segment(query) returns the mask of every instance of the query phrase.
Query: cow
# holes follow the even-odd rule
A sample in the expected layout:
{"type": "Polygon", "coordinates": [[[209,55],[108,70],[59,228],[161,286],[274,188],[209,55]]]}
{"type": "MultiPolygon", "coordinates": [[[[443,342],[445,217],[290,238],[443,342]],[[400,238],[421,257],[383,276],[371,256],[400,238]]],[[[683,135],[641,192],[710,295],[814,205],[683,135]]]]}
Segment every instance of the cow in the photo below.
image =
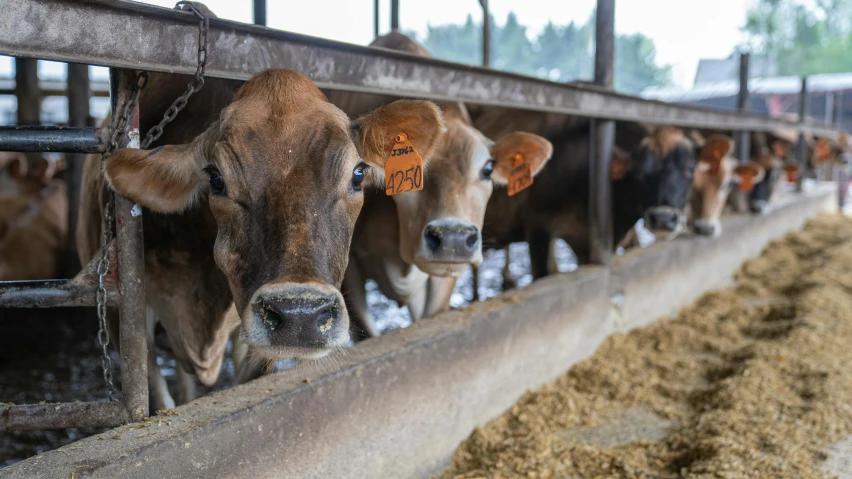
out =
{"type": "MultiPolygon", "coordinates": [[[[426,101],[396,101],[353,120],[332,104],[308,77],[292,70],[268,69],[244,83],[209,78],[150,150],[120,149],[107,159],[102,174],[98,157],[88,157],[84,167],[80,220],[77,231],[80,258],[84,265],[98,252],[107,182],[116,192],[143,206],[145,271],[149,322],[155,319],[163,325],[180,374],[194,373],[203,384],[212,385],[218,377],[230,332],[239,325],[241,338],[257,356],[271,360],[283,358],[318,359],[349,342],[349,320],[339,288],[347,265],[349,247],[355,223],[364,201],[364,184],[371,168],[382,169],[394,145],[394,137],[403,131],[416,149],[428,158],[438,145],[444,125],[440,109],[426,101]]],[[[140,99],[140,130],[143,134],[158,122],[169,105],[185,89],[186,77],[152,73],[140,99]]],[[[149,380],[154,410],[175,405],[163,383],[149,342],[149,380]]]]}
{"type": "Polygon", "coordinates": [[[19,280],[34,280],[54,278],[67,234],[67,219],[68,209],[65,182],[53,178],[58,166],[58,161],[40,158],[34,171],[28,171],[27,160],[23,154],[3,152],[0,164],[3,168],[3,188],[0,192],[0,281],[19,280]]]}
{"type": "MultiPolygon", "coordinates": [[[[367,193],[364,208],[356,225],[344,284],[354,335],[360,339],[380,334],[367,309],[365,283],[369,279],[375,280],[383,294],[407,307],[414,322],[447,309],[457,277],[473,264],[482,262],[481,230],[487,203],[495,185],[506,184],[515,161],[522,161],[529,165],[531,176],[536,175],[551,156],[552,145],[540,136],[520,131],[509,131],[492,141],[474,128],[466,106],[460,103],[442,102],[440,106],[446,121],[446,132],[443,143],[431,154],[429,167],[424,171],[423,190],[389,196],[375,188],[367,193]]],[[[358,114],[390,101],[386,97],[335,92],[329,98],[349,114],[358,114]]],[[[400,32],[392,32],[373,41],[370,46],[397,50],[424,57],[430,56],[426,50],[400,32]]]]}
{"type": "MultiPolygon", "coordinates": [[[[590,261],[589,214],[589,151],[590,123],[573,121],[571,129],[561,131],[554,129],[544,134],[554,145],[553,158],[528,190],[510,198],[498,191],[492,196],[487,209],[483,235],[485,245],[492,248],[505,248],[513,242],[528,241],[533,278],[537,279],[555,271],[552,243],[557,238],[563,239],[573,250],[580,265],[590,261]]],[[[689,194],[696,164],[696,147],[681,129],[661,126],[649,134],[643,125],[627,122],[616,122],[616,134],[611,167],[612,192],[613,244],[623,243],[639,219],[644,219],[645,225],[660,240],[672,239],[686,230],[689,194]]],[[[513,124],[513,111],[501,108],[484,108],[473,122],[485,135],[496,135],[513,124]]],[[[504,269],[504,288],[511,286],[504,269]]]]}
{"type": "Polygon", "coordinates": [[[693,180],[691,207],[691,223],[696,234],[706,236],[719,236],[722,231],[720,218],[732,188],[738,186],[740,191],[748,193],[753,189],[753,185],[762,181],[765,174],[764,168],[754,161],[742,165],[734,158],[730,156],[734,147],[733,139],[724,135],[712,135],[705,140],[699,140],[701,149],[698,158],[698,163],[693,180]]]}

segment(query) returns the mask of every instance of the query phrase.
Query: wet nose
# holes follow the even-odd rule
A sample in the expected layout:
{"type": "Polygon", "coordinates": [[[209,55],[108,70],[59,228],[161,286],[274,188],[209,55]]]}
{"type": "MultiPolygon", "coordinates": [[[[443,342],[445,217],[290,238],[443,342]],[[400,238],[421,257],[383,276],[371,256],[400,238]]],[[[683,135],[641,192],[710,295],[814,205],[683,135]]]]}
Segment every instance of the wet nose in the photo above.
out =
{"type": "Polygon", "coordinates": [[[434,261],[462,262],[467,261],[479,250],[481,239],[480,230],[474,225],[465,221],[432,221],[424,227],[422,239],[425,256],[434,261]]]}
{"type": "Polygon", "coordinates": [[[677,228],[679,219],[677,212],[657,212],[649,215],[648,221],[649,225],[648,228],[652,230],[664,230],[673,231],[677,228]]]}
{"type": "Polygon", "coordinates": [[[767,205],[767,201],[763,200],[754,200],[750,202],[749,208],[752,213],[758,214],[762,214],[766,211],[767,205]]]}
{"type": "Polygon", "coordinates": [[[696,234],[704,236],[714,236],[716,229],[716,225],[711,222],[702,222],[696,221],[695,225],[695,230],[696,234]]]}
{"type": "Polygon", "coordinates": [[[285,293],[267,293],[258,297],[255,305],[257,313],[265,328],[272,344],[284,346],[322,346],[327,342],[329,337],[337,328],[341,315],[341,303],[337,295],[307,288],[299,291],[289,291],[285,293]]]}

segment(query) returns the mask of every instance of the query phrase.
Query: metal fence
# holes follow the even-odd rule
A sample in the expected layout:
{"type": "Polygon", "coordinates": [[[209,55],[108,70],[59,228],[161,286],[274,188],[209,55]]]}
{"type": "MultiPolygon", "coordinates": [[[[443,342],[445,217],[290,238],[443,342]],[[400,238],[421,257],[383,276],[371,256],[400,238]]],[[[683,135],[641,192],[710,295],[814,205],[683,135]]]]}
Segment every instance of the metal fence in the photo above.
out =
{"type": "MultiPolygon", "coordinates": [[[[321,88],[498,106],[594,118],[590,205],[593,261],[608,266],[611,257],[609,159],[614,137],[614,120],[743,131],[769,131],[781,128],[833,138],[841,133],[834,127],[781,120],[742,113],[676,105],[613,93],[614,0],[598,0],[595,85],[561,84],[515,74],[408,55],[394,51],[352,45],[213,18],[209,19],[207,76],[244,80],[267,68],[288,68],[305,73],[321,88]]],[[[0,28],[0,54],[111,67],[110,93],[113,112],[122,110],[130,95],[138,70],[188,74],[195,73],[198,50],[198,19],[189,13],[118,0],[0,0],[4,21],[0,28]]],[[[107,247],[112,267],[104,277],[108,306],[119,308],[121,320],[119,341],[123,387],[123,401],[38,405],[0,405],[0,430],[101,426],[112,426],[145,418],[148,408],[146,363],[144,261],[141,217],[131,214],[132,202],[117,196],[115,201],[116,239],[107,247]]],[[[96,306],[98,282],[97,258],[73,279],[0,283],[0,308],[27,307],[96,306]]],[[[117,122],[115,117],[110,129],[40,127],[0,128],[0,150],[81,153],[103,152],[117,122]]]]}

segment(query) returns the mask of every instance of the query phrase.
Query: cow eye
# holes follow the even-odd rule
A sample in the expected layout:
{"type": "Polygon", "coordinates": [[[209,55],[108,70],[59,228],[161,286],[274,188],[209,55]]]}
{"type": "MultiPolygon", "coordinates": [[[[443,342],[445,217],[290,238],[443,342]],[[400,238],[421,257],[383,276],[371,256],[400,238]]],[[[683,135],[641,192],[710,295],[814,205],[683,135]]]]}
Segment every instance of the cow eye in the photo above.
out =
{"type": "Polygon", "coordinates": [[[494,170],[495,160],[489,158],[486,162],[481,171],[481,175],[483,179],[490,179],[492,175],[494,170]]]}
{"type": "Polygon", "coordinates": [[[362,163],[357,165],[353,171],[352,180],[352,186],[355,191],[361,191],[363,182],[366,176],[366,172],[369,167],[366,164],[362,163]]]}
{"type": "Polygon", "coordinates": [[[210,165],[204,168],[204,172],[207,173],[213,194],[216,195],[224,195],[225,191],[225,183],[219,171],[215,166],[210,165]]]}

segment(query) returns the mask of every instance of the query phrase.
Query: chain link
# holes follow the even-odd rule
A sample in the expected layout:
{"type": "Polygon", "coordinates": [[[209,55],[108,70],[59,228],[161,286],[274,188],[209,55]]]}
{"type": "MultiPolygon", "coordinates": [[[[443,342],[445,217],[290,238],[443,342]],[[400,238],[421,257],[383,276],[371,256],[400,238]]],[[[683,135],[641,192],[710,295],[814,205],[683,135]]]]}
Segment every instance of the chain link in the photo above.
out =
{"type": "Polygon", "coordinates": [[[146,149],[162,135],[164,127],[173,120],[186,105],[190,96],[203,87],[204,83],[204,76],[207,59],[207,39],[209,24],[209,18],[205,15],[190,1],[181,1],[176,4],[175,9],[180,9],[184,7],[199,18],[199,42],[197,54],[197,66],[196,71],[193,77],[190,81],[184,94],[177,98],[172,104],[166,112],[162,120],[148,131],[145,138],[141,143],[141,148],[146,149]]]}
{"type": "MultiPolygon", "coordinates": [[[[104,225],[101,240],[101,257],[97,265],[98,287],[96,292],[97,302],[97,314],[99,321],[98,341],[102,349],[102,359],[103,377],[108,389],[108,397],[110,401],[117,401],[118,393],[113,380],[112,363],[108,350],[110,339],[107,324],[107,307],[108,295],[105,279],[110,270],[109,246],[112,240],[113,226],[114,222],[115,196],[114,191],[107,185],[108,199],[104,209],[104,225]]],[[[207,37],[209,20],[191,1],[181,1],[176,4],[175,9],[185,7],[199,18],[199,44],[197,58],[197,68],[195,74],[189,83],[186,92],[173,102],[161,121],[149,131],[140,145],[140,149],[145,149],[162,135],[164,127],[173,120],[186,105],[190,96],[202,88],[204,81],[204,73],[207,60],[207,37]]],[[[135,113],[140,94],[148,82],[148,75],[144,71],[138,73],[133,91],[113,129],[106,150],[101,157],[101,168],[103,172],[106,160],[118,149],[120,141],[127,131],[128,122],[135,113]]]]}
{"type": "MultiPolygon", "coordinates": [[[[104,207],[104,222],[101,240],[101,257],[97,265],[98,287],[96,291],[97,307],[97,314],[99,322],[98,341],[102,349],[102,363],[103,375],[108,391],[108,397],[110,401],[117,401],[118,393],[113,381],[112,362],[108,350],[110,339],[107,324],[107,307],[108,293],[106,288],[105,279],[110,270],[109,247],[112,237],[115,198],[112,189],[108,187],[108,199],[104,207]]],[[[111,133],[110,140],[101,159],[101,167],[103,171],[106,160],[114,153],[126,132],[128,123],[135,112],[140,93],[147,83],[148,77],[146,72],[141,72],[137,75],[135,84],[130,98],[127,102],[111,133]]]]}

